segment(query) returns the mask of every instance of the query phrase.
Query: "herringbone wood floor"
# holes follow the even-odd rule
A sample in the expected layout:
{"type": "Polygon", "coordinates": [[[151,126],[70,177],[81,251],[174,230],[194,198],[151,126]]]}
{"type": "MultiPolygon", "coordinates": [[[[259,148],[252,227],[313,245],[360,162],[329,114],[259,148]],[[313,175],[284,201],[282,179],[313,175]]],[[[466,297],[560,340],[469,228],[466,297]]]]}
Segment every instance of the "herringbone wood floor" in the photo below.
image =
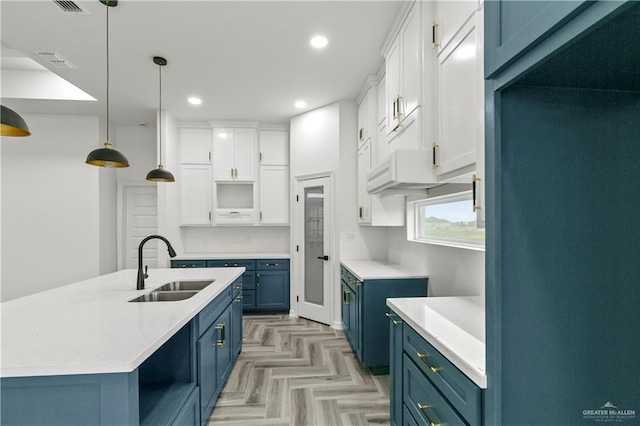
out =
{"type": "Polygon", "coordinates": [[[343,333],[313,321],[285,316],[245,316],[243,321],[244,331],[243,349],[209,420],[209,425],[252,425],[269,426],[284,425],[309,426],[389,424],[389,376],[372,376],[361,365],[353,353],[343,333]]]}

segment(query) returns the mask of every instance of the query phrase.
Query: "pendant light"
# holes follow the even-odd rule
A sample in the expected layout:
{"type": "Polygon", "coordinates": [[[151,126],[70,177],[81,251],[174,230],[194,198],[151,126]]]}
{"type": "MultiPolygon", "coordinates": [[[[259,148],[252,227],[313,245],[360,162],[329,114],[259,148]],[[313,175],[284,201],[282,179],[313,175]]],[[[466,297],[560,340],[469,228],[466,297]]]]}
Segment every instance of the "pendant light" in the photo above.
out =
{"type": "Polygon", "coordinates": [[[106,132],[107,136],[104,144],[104,148],[100,148],[93,151],[87,156],[86,163],[92,165],[102,167],[118,168],[129,167],[128,161],[124,155],[118,151],[112,148],[109,138],[109,7],[113,7],[117,6],[117,0],[100,0],[100,2],[107,6],[106,19],[106,63],[107,67],[106,72],[107,79],[106,108],[106,113],[107,123],[106,132]]]}
{"type": "Polygon", "coordinates": [[[28,136],[31,134],[25,121],[19,114],[7,107],[0,105],[1,109],[0,114],[1,123],[0,128],[0,136],[6,136],[21,137],[28,136]]]}
{"type": "Polygon", "coordinates": [[[159,101],[158,118],[159,140],[160,161],[157,169],[151,171],[146,175],[146,180],[161,182],[174,182],[175,180],[171,172],[163,168],[162,161],[162,84],[161,73],[162,67],[167,65],[167,59],[157,56],[153,58],[153,62],[158,65],[159,73],[159,101]]]}

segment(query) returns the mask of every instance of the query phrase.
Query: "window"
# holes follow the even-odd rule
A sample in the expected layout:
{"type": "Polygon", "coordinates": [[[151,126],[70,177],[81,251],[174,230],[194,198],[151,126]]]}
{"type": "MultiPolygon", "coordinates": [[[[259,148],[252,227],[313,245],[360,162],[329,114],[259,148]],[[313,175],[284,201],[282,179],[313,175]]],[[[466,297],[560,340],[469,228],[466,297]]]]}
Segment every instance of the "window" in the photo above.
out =
{"type": "Polygon", "coordinates": [[[477,249],[484,249],[485,239],[485,229],[477,227],[477,217],[473,207],[472,193],[469,191],[409,202],[407,212],[409,216],[407,223],[412,225],[407,227],[409,240],[419,242],[477,249]]]}

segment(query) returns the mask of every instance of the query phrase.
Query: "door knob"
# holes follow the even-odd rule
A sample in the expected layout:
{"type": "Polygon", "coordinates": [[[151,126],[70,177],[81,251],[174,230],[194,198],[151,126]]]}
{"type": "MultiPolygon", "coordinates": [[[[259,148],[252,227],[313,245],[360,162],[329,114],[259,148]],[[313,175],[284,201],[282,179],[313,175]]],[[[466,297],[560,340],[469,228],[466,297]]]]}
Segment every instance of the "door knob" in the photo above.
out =
{"type": "Polygon", "coordinates": [[[327,255],[323,255],[325,256],[318,256],[318,259],[325,260],[325,261],[329,260],[329,256],[327,255]]]}

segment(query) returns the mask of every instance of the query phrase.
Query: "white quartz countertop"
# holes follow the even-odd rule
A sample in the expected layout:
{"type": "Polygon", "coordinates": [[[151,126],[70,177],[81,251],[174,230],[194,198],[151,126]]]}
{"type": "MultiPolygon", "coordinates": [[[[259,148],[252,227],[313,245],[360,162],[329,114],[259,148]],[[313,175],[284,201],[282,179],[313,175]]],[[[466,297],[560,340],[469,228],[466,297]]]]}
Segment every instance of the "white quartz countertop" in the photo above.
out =
{"type": "Polygon", "coordinates": [[[357,260],[344,260],[340,263],[346,268],[360,281],[371,279],[391,279],[414,278],[428,278],[427,274],[418,273],[400,265],[387,261],[357,260]]]}
{"type": "Polygon", "coordinates": [[[0,350],[1,356],[0,377],[10,377],[113,373],[131,372],[194,317],[230,284],[244,272],[245,268],[195,268],[191,269],[149,269],[145,290],[136,290],[137,270],[125,270],[2,303],[0,309],[2,333],[0,350]],[[128,303],[131,299],[151,291],[165,283],[180,280],[184,281],[205,280],[216,280],[188,300],[168,302],[128,303]]]}
{"type": "Polygon", "coordinates": [[[179,255],[171,260],[216,260],[221,259],[223,260],[228,259],[232,260],[239,259],[290,259],[290,253],[224,253],[222,254],[218,253],[216,254],[207,254],[185,255],[179,255]]]}
{"type": "Polygon", "coordinates": [[[485,345],[485,314],[484,299],[480,297],[424,297],[422,298],[395,298],[387,299],[387,305],[418,333],[476,384],[481,388],[487,389],[485,345]]]}

